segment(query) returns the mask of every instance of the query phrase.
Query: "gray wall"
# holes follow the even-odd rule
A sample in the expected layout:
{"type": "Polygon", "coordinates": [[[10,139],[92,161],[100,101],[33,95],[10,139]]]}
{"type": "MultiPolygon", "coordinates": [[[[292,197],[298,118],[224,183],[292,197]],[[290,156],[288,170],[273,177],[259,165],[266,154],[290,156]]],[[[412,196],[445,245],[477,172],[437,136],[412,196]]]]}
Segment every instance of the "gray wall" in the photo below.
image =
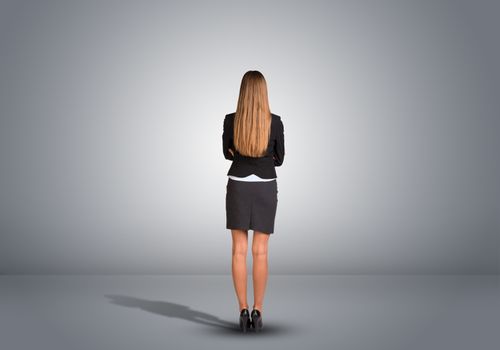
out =
{"type": "Polygon", "coordinates": [[[269,246],[270,273],[500,273],[500,155],[499,6],[487,1],[182,1],[171,2],[153,1],[1,1],[0,10],[0,273],[111,273],[230,273],[231,234],[225,227],[225,188],[230,161],[223,158],[221,140],[223,116],[235,110],[241,77],[248,69],[259,69],[267,78],[272,112],[282,116],[285,127],[286,155],[283,167],[277,168],[279,195],[276,229],[269,246]]]}

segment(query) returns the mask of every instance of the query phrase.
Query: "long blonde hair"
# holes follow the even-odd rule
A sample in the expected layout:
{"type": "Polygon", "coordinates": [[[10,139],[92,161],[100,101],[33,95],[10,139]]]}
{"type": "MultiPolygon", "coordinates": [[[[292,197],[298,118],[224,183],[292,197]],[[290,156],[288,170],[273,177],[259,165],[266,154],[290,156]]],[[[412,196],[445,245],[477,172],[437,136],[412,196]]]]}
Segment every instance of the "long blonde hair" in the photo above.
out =
{"type": "Polygon", "coordinates": [[[252,157],[260,157],[265,155],[267,149],[270,136],[272,118],[268,98],[268,94],[266,81],[263,75],[259,71],[251,70],[245,73],[242,79],[240,89],[238,102],[234,122],[234,134],[233,136],[235,149],[242,155],[252,157]]]}

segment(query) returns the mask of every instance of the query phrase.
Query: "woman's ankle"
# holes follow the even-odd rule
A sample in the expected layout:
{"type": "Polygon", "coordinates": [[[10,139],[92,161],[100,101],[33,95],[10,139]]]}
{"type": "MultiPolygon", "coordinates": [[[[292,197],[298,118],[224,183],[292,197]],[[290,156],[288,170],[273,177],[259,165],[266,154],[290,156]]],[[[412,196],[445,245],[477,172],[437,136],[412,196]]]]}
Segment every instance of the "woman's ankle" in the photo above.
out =
{"type": "Polygon", "coordinates": [[[262,313],[262,306],[260,305],[261,306],[257,305],[255,305],[251,308],[254,309],[255,309],[262,313]]]}

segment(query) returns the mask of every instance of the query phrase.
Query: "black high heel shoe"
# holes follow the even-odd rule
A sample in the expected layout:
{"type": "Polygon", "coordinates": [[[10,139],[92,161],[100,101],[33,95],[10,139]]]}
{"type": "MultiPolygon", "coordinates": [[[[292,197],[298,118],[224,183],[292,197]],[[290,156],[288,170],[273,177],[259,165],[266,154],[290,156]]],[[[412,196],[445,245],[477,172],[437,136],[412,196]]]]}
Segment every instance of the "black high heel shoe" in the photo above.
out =
{"type": "Polygon", "coordinates": [[[243,308],[240,313],[239,324],[241,330],[245,333],[247,332],[247,331],[251,326],[251,321],[249,311],[247,308],[243,308]]]}
{"type": "Polygon", "coordinates": [[[262,316],[260,311],[257,309],[253,309],[251,313],[251,322],[253,329],[254,327],[255,332],[258,332],[262,330],[263,326],[262,316]]]}

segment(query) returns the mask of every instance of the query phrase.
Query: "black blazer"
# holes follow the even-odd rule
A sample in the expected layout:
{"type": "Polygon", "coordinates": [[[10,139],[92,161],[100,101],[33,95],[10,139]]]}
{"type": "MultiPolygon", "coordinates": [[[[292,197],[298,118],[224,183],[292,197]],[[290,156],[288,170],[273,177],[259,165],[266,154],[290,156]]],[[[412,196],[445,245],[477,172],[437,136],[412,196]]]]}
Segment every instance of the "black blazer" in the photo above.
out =
{"type": "Polygon", "coordinates": [[[265,155],[261,157],[250,157],[242,155],[235,149],[233,136],[234,134],[234,123],[235,113],[230,113],[225,116],[223,127],[222,141],[223,147],[223,153],[226,159],[233,161],[226,175],[232,175],[240,177],[244,177],[253,174],[265,179],[278,178],[274,167],[282,165],[285,156],[284,137],[284,127],[280,116],[271,113],[272,118],[270,138],[268,142],[268,147],[265,155]],[[229,148],[233,150],[234,156],[229,152],[229,148]]]}

